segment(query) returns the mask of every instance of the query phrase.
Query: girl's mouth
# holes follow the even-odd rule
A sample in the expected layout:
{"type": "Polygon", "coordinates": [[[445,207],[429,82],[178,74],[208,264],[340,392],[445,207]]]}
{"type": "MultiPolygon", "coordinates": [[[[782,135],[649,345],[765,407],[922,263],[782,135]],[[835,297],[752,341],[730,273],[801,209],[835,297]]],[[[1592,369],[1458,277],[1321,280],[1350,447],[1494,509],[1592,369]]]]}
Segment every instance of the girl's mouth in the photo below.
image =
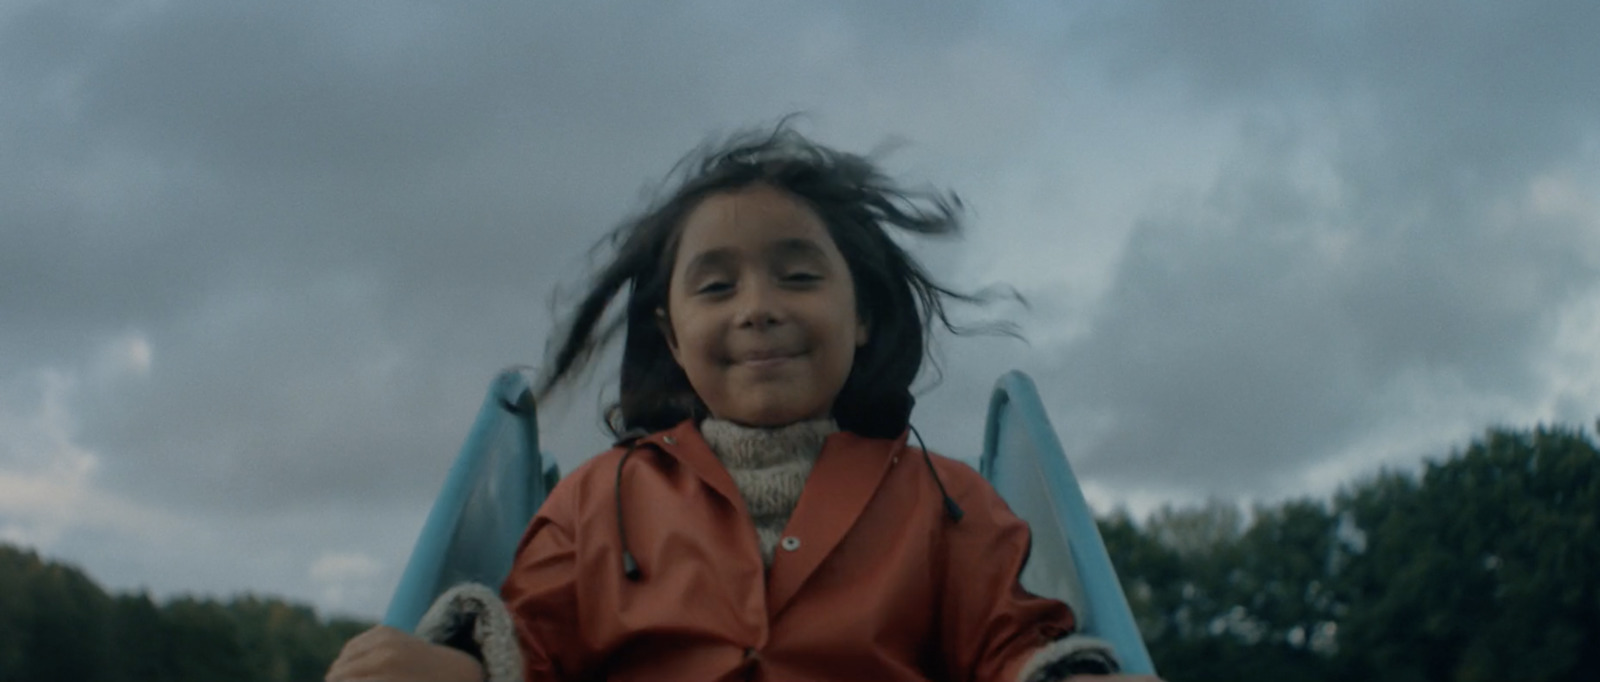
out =
{"type": "Polygon", "coordinates": [[[778,357],[748,360],[739,364],[748,367],[758,369],[776,366],[792,359],[792,356],[782,356],[778,357]]]}
{"type": "Polygon", "coordinates": [[[742,355],[735,359],[734,365],[757,369],[773,367],[777,366],[800,357],[803,353],[793,352],[757,352],[742,355]]]}

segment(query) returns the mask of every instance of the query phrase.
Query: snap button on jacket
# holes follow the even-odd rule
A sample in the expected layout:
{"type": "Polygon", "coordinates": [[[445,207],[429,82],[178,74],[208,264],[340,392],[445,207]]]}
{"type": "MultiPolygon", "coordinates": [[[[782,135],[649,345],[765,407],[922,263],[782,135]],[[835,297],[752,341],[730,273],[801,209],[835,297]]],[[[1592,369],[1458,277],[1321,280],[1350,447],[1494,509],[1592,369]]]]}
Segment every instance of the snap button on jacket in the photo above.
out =
{"type": "Polygon", "coordinates": [[[770,569],[764,566],[753,524],[731,477],[690,421],[642,439],[617,476],[626,448],[619,447],[591,459],[557,484],[525,533],[502,594],[515,618],[528,680],[772,680],[965,680],[1011,682],[1036,649],[1073,631],[1074,619],[1066,604],[1028,594],[1016,581],[1029,550],[1029,530],[975,471],[963,463],[932,454],[932,462],[948,492],[966,513],[958,523],[946,516],[938,486],[907,439],[871,439],[843,431],[828,436],[783,535],[805,541],[775,555],[770,569]],[[619,522],[641,574],[636,582],[624,575],[619,522]],[[890,466],[901,455],[919,460],[916,466],[890,466]]]}

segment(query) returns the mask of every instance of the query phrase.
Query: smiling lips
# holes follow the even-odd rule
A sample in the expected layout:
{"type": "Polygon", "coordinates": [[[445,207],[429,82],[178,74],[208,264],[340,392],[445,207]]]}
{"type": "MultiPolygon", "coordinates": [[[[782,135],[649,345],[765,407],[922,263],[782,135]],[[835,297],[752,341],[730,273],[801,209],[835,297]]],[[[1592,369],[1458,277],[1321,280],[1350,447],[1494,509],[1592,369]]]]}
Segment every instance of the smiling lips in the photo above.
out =
{"type": "Polygon", "coordinates": [[[802,353],[793,351],[770,350],[772,351],[760,351],[741,354],[736,357],[734,364],[754,368],[761,368],[775,366],[789,360],[799,357],[802,353]]]}

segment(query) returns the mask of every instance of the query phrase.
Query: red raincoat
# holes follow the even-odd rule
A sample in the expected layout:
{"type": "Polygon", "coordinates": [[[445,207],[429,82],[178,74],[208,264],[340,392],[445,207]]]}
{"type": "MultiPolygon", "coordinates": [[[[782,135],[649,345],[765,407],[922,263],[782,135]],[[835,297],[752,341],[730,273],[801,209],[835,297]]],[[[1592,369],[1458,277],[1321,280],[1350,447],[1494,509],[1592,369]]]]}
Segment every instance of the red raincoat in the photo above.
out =
{"type": "Polygon", "coordinates": [[[930,462],[965,516],[952,522],[922,451],[897,440],[872,439],[841,431],[827,438],[768,570],[764,567],[752,522],[732,478],[690,421],[640,440],[617,478],[625,447],[594,457],[559,483],[527,529],[502,594],[516,622],[529,682],[548,680],[971,680],[1011,682],[1036,649],[1073,631],[1074,619],[1066,604],[1025,593],[1016,580],[1029,550],[1029,530],[976,472],[963,463],[935,455],[930,462]],[[642,575],[633,582],[624,575],[622,533],[642,575]]]}

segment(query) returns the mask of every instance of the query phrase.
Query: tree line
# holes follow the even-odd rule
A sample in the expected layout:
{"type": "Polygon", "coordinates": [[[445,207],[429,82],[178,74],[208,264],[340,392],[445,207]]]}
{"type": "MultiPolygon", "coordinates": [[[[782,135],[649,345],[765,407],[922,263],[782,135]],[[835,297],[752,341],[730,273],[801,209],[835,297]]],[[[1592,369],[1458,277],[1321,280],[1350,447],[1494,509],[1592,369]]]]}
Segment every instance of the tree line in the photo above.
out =
{"type": "Polygon", "coordinates": [[[1160,511],[1141,525],[1121,513],[1101,521],[1100,529],[1158,669],[1167,680],[1356,680],[1414,682],[1600,680],[1600,460],[1595,441],[1578,428],[1540,427],[1529,430],[1493,429],[1444,460],[1426,463],[1419,472],[1386,471],[1346,486],[1330,500],[1301,499],[1255,508],[1248,516],[1232,505],[1215,503],[1199,508],[1160,511]]]}
{"type": "MultiPolygon", "coordinates": [[[[1141,521],[1119,511],[1100,520],[1101,531],[1157,666],[1166,680],[1438,682],[1600,680],[1600,451],[1581,428],[1539,427],[1525,430],[1491,429],[1464,449],[1415,471],[1388,471],[1348,484],[1329,500],[1297,499],[1243,510],[1229,503],[1164,509],[1141,521]]],[[[0,546],[0,682],[316,681],[346,641],[371,623],[321,618],[309,607],[250,595],[223,601],[183,597],[156,604],[146,593],[109,595],[80,571],[18,548],[0,546]]]]}
{"type": "Polygon", "coordinates": [[[225,601],[181,597],[157,604],[145,593],[110,595],[74,567],[43,560],[34,552],[0,544],[0,682],[319,682],[344,642],[371,624],[347,619],[320,619],[311,608],[274,599],[246,595],[225,601]]]}

